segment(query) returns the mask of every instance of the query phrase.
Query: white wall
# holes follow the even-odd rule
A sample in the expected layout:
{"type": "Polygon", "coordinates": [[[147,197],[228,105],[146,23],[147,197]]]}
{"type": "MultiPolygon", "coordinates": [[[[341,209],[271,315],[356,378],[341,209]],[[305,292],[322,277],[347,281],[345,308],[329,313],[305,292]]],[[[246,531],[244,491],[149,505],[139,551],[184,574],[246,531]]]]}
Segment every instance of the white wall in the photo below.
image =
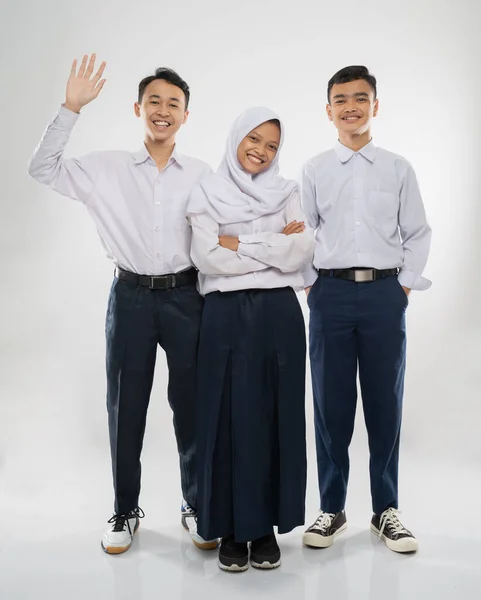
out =
{"type": "MultiPolygon", "coordinates": [[[[428,293],[413,293],[409,310],[409,364],[407,376],[403,452],[419,464],[419,480],[401,476],[413,484],[404,494],[411,502],[443,491],[423,488],[429,463],[451,464],[465,481],[480,477],[479,406],[481,323],[478,301],[480,286],[480,118],[479,35],[480,5],[470,0],[425,0],[342,2],[245,0],[241,3],[216,0],[198,2],[106,1],[27,0],[3,3],[0,27],[1,61],[1,156],[0,319],[0,504],[5,508],[34,507],[54,501],[77,511],[88,496],[92,470],[105,475],[96,491],[102,516],[110,511],[111,498],[105,402],[103,322],[112,267],[104,257],[93,226],[82,206],[41,188],[26,176],[26,164],[43,130],[62,100],[72,58],[94,51],[107,62],[107,83],[99,99],[85,109],[68,148],[70,155],[103,149],[136,149],[142,143],[142,131],[132,112],[138,81],[162,64],[175,68],[192,86],[191,116],[178,142],[183,152],[201,157],[216,166],[222,154],[226,133],[235,116],[249,105],[266,104],[279,112],[287,126],[287,139],[281,160],[285,175],[296,176],[304,160],[334,144],[335,131],[325,115],[325,87],[332,73],[349,64],[366,64],[379,79],[380,112],[374,128],[376,143],[407,157],[416,169],[434,233],[432,253],[425,275],[434,281],[428,293]]],[[[146,473],[157,478],[162,468],[177,472],[170,414],[164,394],[166,375],[164,358],[160,357],[146,441],[146,473]]],[[[353,485],[359,487],[369,505],[365,438],[360,421],[353,447],[353,485]]],[[[310,509],[316,508],[312,425],[309,430],[310,466],[310,509]]],[[[459,498],[470,498],[469,489],[456,492],[459,498]]],[[[179,491],[175,485],[168,493],[177,499],[179,491]]]]}

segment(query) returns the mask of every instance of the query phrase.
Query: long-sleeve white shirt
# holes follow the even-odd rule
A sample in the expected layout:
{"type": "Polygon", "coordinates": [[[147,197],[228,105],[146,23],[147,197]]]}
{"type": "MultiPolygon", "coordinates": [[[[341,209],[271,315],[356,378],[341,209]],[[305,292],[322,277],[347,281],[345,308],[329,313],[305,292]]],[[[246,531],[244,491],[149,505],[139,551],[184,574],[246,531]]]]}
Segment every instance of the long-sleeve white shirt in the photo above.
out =
{"type": "Polygon", "coordinates": [[[302,205],[310,227],[316,230],[316,246],[313,264],[307,265],[304,271],[305,287],[312,285],[317,277],[316,269],[340,269],[354,267],[368,267],[380,269],[400,268],[399,281],[403,286],[417,290],[426,290],[432,283],[422,276],[429,254],[431,234],[414,170],[404,158],[377,147],[371,142],[356,153],[338,142],[334,148],[311,159],[304,165],[302,179],[302,205]]]}
{"type": "Polygon", "coordinates": [[[48,127],[30,162],[29,173],[35,180],[63,195],[83,203],[93,219],[108,256],[120,267],[131,272],[150,275],[160,275],[179,272],[192,266],[190,255],[191,231],[186,216],[186,208],[191,189],[203,177],[211,173],[210,167],[202,161],[179,154],[175,149],[165,168],[160,171],[144,145],[138,152],[114,151],[92,153],[78,158],[64,158],[64,151],[79,115],[61,106],[55,118],[48,127]]]}
{"type": "Polygon", "coordinates": [[[281,233],[286,225],[295,220],[299,222],[306,220],[301,208],[299,196],[296,192],[281,211],[246,222],[220,225],[207,213],[190,216],[193,233],[191,255],[194,263],[200,271],[199,282],[200,292],[204,295],[214,291],[225,292],[229,291],[260,288],[267,289],[290,286],[297,290],[303,287],[302,267],[312,260],[315,242],[313,232],[308,226],[303,233],[287,235],[281,233]],[[218,238],[222,235],[239,237],[239,246],[237,252],[220,246],[218,238]]]}

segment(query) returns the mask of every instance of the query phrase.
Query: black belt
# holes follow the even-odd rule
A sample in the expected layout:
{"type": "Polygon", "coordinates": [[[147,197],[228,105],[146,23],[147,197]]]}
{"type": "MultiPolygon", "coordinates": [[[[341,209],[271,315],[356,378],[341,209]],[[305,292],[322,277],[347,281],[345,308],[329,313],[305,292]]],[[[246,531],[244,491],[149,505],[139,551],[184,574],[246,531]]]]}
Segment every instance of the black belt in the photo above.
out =
{"type": "Polygon", "coordinates": [[[348,269],[318,269],[319,275],[347,280],[359,283],[370,282],[392,276],[397,275],[399,271],[397,268],[381,270],[370,268],[352,268],[348,269]]]}
{"type": "Polygon", "coordinates": [[[158,276],[142,275],[137,274],[126,271],[116,266],[115,275],[119,280],[135,285],[139,285],[154,290],[162,290],[194,284],[197,282],[197,271],[193,268],[174,274],[170,274],[158,276]]]}

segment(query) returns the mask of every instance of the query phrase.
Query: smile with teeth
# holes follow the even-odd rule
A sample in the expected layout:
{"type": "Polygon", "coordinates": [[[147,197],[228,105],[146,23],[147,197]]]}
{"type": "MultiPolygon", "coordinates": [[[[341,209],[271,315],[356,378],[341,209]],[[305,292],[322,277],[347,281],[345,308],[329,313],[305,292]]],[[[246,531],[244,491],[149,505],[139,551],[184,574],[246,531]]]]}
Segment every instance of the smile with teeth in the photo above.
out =
{"type": "Polygon", "coordinates": [[[165,129],[170,126],[170,125],[171,124],[166,121],[159,120],[157,121],[153,121],[154,125],[158,128],[161,129],[165,129]]]}
{"type": "Polygon", "coordinates": [[[253,155],[249,154],[247,154],[247,156],[250,161],[251,162],[256,165],[260,165],[264,163],[264,160],[261,159],[253,155]]]}
{"type": "Polygon", "coordinates": [[[343,120],[351,122],[355,121],[360,119],[361,117],[357,115],[349,115],[351,116],[346,116],[342,117],[342,121],[343,120]]]}

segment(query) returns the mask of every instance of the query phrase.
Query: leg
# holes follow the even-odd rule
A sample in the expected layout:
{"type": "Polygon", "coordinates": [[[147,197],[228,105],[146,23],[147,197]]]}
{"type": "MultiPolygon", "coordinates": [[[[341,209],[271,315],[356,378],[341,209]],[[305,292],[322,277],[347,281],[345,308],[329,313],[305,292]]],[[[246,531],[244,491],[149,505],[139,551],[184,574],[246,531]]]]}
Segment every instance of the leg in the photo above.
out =
{"type": "Polygon", "coordinates": [[[349,472],[349,459],[348,450],[353,433],[357,396],[356,380],[357,364],[356,335],[355,329],[356,323],[357,301],[356,285],[351,282],[320,276],[309,294],[308,301],[310,309],[310,356],[313,391],[318,473],[322,510],[329,513],[337,513],[344,510],[349,472]]]}
{"type": "Polygon", "coordinates": [[[156,300],[160,326],[160,343],[166,353],[169,372],[168,399],[173,412],[173,420],[180,460],[181,482],[183,497],[192,507],[196,508],[197,483],[195,457],[196,446],[195,411],[195,392],[198,345],[203,302],[194,285],[163,291],[156,295],[156,300]]]}
{"type": "Polygon", "coordinates": [[[374,513],[379,515],[389,507],[398,508],[398,462],[405,366],[406,346],[405,311],[408,303],[407,298],[395,276],[374,282],[360,285],[359,358],[360,380],[365,420],[369,438],[371,489],[374,513]]]}
{"type": "Polygon", "coordinates": [[[158,335],[156,329],[149,290],[114,280],[110,294],[106,325],[107,402],[115,497],[115,512],[119,514],[127,513],[137,507],[140,490],[141,468],[140,458],[142,447],[148,406],[153,379],[158,335]]]}

